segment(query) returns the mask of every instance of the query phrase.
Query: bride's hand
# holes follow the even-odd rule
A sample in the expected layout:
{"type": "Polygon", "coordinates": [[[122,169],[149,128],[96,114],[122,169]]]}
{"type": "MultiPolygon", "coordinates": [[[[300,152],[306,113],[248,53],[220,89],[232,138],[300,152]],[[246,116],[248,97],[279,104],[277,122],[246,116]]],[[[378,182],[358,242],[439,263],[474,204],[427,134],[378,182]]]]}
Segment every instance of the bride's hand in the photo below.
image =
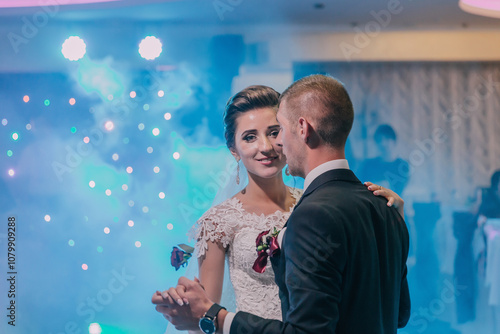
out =
{"type": "Polygon", "coordinates": [[[381,196],[385,197],[388,201],[386,205],[390,207],[392,206],[397,209],[401,216],[404,217],[404,201],[398,194],[391,190],[370,182],[365,182],[364,185],[377,196],[381,196]]]}

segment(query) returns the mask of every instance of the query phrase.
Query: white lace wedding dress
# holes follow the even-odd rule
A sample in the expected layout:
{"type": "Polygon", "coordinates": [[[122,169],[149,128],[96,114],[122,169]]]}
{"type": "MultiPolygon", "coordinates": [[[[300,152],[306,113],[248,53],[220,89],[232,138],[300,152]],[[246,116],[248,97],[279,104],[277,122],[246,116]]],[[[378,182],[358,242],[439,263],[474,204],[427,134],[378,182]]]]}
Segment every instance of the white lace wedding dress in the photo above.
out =
{"type": "MultiPolygon", "coordinates": [[[[282,319],[280,300],[278,294],[278,288],[274,280],[274,274],[269,260],[265,272],[261,274],[254,271],[252,267],[257,257],[256,246],[256,239],[260,232],[272,229],[274,227],[281,229],[286,222],[293,208],[286,212],[277,211],[269,215],[250,213],[244,210],[240,201],[233,197],[209,209],[198,221],[193,236],[197,242],[196,247],[199,257],[205,255],[207,248],[207,241],[220,242],[227,250],[226,256],[229,266],[229,275],[235,294],[237,311],[245,311],[269,319],[282,319]]],[[[300,189],[288,188],[293,197],[298,201],[302,193],[300,189]]]]}

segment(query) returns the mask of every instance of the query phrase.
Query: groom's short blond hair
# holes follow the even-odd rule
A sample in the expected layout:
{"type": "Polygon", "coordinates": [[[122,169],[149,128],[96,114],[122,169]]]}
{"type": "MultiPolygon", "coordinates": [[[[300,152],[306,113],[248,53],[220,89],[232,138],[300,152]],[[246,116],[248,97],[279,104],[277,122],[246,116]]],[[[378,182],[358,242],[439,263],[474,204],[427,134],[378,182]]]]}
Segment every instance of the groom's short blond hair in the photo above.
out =
{"type": "Polygon", "coordinates": [[[333,77],[324,75],[310,75],[295,82],[284,91],[280,97],[280,101],[286,101],[287,109],[288,110],[287,117],[289,121],[294,122],[301,116],[313,121],[316,131],[321,139],[328,145],[337,148],[343,148],[353,124],[354,116],[353,106],[351,100],[347,91],[342,83],[333,77]]]}

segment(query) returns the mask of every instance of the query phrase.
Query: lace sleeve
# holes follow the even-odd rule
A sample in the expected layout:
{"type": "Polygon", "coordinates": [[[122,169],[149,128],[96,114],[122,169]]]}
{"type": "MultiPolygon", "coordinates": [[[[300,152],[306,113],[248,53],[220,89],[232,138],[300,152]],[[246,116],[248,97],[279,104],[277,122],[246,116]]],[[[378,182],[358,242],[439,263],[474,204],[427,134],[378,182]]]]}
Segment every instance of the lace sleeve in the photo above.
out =
{"type": "Polygon", "coordinates": [[[190,231],[189,236],[196,241],[195,249],[196,248],[198,258],[204,256],[208,247],[207,241],[220,243],[225,248],[227,248],[231,241],[233,233],[232,234],[233,227],[226,223],[227,213],[226,214],[220,210],[219,205],[208,210],[197,222],[190,231]]]}

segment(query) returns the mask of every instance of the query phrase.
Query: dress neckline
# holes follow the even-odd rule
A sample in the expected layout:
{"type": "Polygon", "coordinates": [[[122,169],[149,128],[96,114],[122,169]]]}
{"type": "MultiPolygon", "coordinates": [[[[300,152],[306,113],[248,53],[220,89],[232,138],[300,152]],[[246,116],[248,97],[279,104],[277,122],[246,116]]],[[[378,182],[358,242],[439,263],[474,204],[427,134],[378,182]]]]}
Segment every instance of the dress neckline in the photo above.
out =
{"type": "Polygon", "coordinates": [[[249,212],[243,208],[243,203],[235,196],[227,200],[230,205],[234,207],[243,214],[261,218],[265,218],[280,215],[291,213],[299,200],[302,192],[298,189],[287,186],[287,189],[292,196],[295,200],[295,203],[290,207],[288,211],[277,210],[274,212],[267,215],[263,213],[259,214],[254,212],[249,212]]]}

